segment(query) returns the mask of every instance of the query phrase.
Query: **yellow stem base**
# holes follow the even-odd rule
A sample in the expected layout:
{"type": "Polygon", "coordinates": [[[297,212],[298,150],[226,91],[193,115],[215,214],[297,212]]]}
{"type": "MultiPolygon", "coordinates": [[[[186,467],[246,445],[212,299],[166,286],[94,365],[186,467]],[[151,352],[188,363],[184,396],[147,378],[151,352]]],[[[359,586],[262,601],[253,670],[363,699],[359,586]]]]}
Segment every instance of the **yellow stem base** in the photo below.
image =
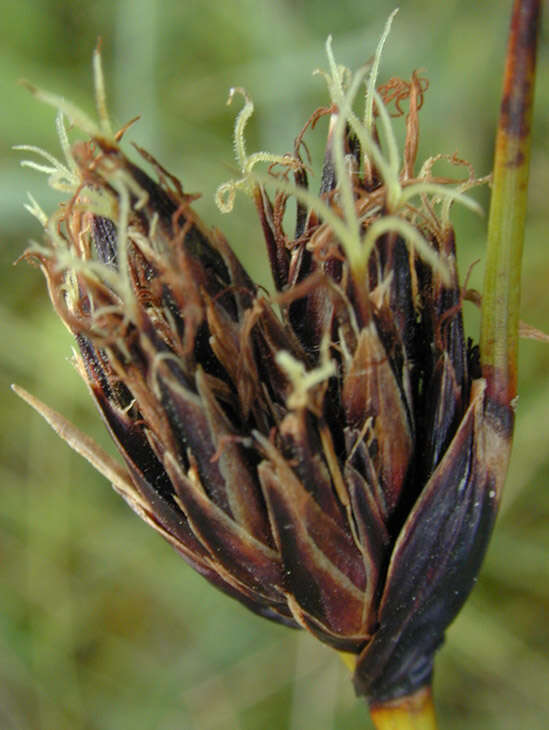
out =
{"type": "Polygon", "coordinates": [[[437,730],[434,706],[430,688],[423,688],[414,694],[394,700],[384,704],[374,705],[370,709],[372,719],[377,730],[437,730]]]}

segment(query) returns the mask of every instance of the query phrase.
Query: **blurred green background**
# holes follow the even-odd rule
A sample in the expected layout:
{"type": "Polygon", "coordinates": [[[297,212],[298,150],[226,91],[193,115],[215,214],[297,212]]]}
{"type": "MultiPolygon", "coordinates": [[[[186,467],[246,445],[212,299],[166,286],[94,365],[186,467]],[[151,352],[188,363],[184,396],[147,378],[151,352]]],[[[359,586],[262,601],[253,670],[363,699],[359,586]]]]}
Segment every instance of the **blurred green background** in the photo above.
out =
{"type": "MultiPolygon", "coordinates": [[[[2,410],[0,459],[0,730],[293,730],[370,728],[364,705],[355,700],[346,670],[335,655],[308,637],[267,623],[209,587],[111,491],[108,484],[54,435],[8,388],[15,381],[58,409],[106,446],[102,424],[70,363],[71,339],[51,311],[40,272],[24,264],[11,266],[30,238],[40,236],[40,226],[22,209],[27,189],[50,211],[57,198],[41,175],[20,166],[14,143],[36,144],[58,154],[53,110],[35,101],[16,81],[22,76],[93,111],[91,53],[101,35],[111,112],[118,126],[141,112],[143,118],[126,136],[147,148],[191,190],[204,193],[197,207],[206,220],[222,227],[255,276],[268,285],[259,232],[250,202],[239,198],[234,214],[223,218],[212,204],[215,188],[234,173],[231,136],[236,107],[224,106],[230,85],[246,86],[257,106],[249,131],[249,148],[289,152],[294,137],[313,109],[326,102],[324,84],[310,72],[325,63],[324,41],[332,32],[337,60],[356,67],[369,58],[395,0],[284,1],[103,0],[3,0],[0,33],[0,279],[0,403],[2,410]]],[[[496,532],[478,584],[468,604],[451,629],[437,661],[435,686],[441,729],[543,729],[549,725],[549,345],[526,341],[521,344],[520,400],[513,463],[496,532]]],[[[402,3],[382,63],[381,80],[423,67],[431,82],[422,113],[420,159],[437,152],[460,153],[483,175],[490,170],[510,0],[420,0],[402,3]]],[[[534,131],[529,219],[526,240],[522,318],[549,331],[549,59],[546,26],[542,38],[534,131]]],[[[455,211],[462,272],[478,258],[471,285],[481,287],[486,219],[455,211]]],[[[321,155],[324,127],[321,122],[311,149],[321,155]]],[[[473,334],[479,317],[466,305],[473,334]]],[[[486,208],[487,191],[476,194],[486,208]]]]}

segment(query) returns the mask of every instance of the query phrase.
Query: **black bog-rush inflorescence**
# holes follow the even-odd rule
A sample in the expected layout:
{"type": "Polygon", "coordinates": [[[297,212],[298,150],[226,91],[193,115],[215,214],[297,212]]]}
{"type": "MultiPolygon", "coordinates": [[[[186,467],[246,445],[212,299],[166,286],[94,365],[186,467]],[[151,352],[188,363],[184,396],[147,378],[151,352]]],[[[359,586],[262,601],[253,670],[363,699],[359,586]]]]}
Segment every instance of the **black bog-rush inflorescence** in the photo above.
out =
{"type": "MultiPolygon", "coordinates": [[[[44,152],[45,164],[33,163],[71,197],[49,216],[33,201],[30,207],[44,225],[44,243],[33,245],[26,255],[41,264],[55,310],[75,337],[75,365],[85,379],[125,464],[122,469],[65,423],[64,434],[107,475],[133,508],[170,542],[191,566],[222,590],[262,616],[295,628],[304,628],[351,660],[356,690],[374,704],[411,694],[430,683],[434,651],[473,586],[492,527],[504,477],[513,420],[512,408],[489,396],[479,365],[478,349],[465,335],[461,309],[466,292],[457,274],[455,236],[448,216],[453,201],[476,207],[463,192],[479,182],[463,160],[437,154],[417,170],[418,116],[428,81],[414,72],[409,82],[396,78],[376,88],[380,53],[386,33],[371,65],[355,74],[336,64],[328,41],[328,105],[312,115],[288,156],[245,152],[244,131],[254,105],[242,89],[232,90],[245,101],[236,121],[235,149],[242,176],[220,187],[217,202],[227,212],[240,189],[251,194],[259,215],[276,290],[272,296],[254,284],[221,233],[203,224],[179,181],[142,150],[137,149],[153,176],[126,157],[108,121],[98,52],[95,57],[99,125],[60,98],[35,90],[37,95],[59,107],[58,127],[67,162],[62,164],[44,152]],[[305,137],[327,116],[327,142],[319,192],[312,192],[305,137]],[[68,117],[90,136],[70,145],[63,120],[68,117]],[[435,175],[440,158],[456,165],[458,182],[435,175]],[[405,127],[404,151],[399,154],[392,124],[405,127]],[[288,224],[288,202],[296,201],[296,221],[288,224]],[[364,112],[356,112],[358,93],[366,90],[364,112]]],[[[60,417],[42,409],[60,430],[60,417]]]]}

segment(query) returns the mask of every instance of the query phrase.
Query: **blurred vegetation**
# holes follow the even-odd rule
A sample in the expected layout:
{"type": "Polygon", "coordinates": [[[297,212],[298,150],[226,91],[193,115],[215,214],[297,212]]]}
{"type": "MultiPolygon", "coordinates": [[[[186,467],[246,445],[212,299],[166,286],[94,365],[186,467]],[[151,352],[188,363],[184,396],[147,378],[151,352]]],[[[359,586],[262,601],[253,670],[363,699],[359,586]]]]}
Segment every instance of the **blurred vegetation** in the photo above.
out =
{"type": "MultiPolygon", "coordinates": [[[[3,0],[0,33],[0,80],[3,104],[0,119],[0,328],[0,386],[3,429],[0,445],[0,723],[1,730],[259,730],[351,729],[370,726],[362,703],[356,701],[345,668],[331,652],[303,634],[270,625],[208,586],[110,490],[107,483],[53,434],[44,423],[7,389],[13,380],[33,392],[106,445],[108,441],[83,385],[69,363],[71,340],[51,311],[40,272],[25,265],[11,266],[30,238],[41,236],[38,224],[22,210],[27,189],[50,211],[57,198],[37,173],[21,168],[11,145],[28,142],[58,153],[53,110],[36,102],[16,81],[23,76],[92,110],[91,53],[101,35],[111,109],[117,125],[140,113],[143,119],[126,136],[147,148],[191,190],[204,193],[197,206],[206,220],[222,227],[254,275],[268,285],[260,234],[250,202],[239,198],[234,214],[222,218],[212,203],[216,186],[234,174],[231,139],[235,109],[224,106],[229,86],[245,86],[257,105],[249,132],[249,149],[291,150],[293,138],[313,109],[326,101],[322,80],[311,76],[312,69],[325,65],[324,40],[331,32],[338,60],[355,67],[369,59],[394,1],[230,0],[209,3],[190,0],[89,0],[3,0]]],[[[541,730],[549,725],[549,433],[549,346],[525,340],[521,347],[520,401],[513,463],[499,521],[477,588],[451,630],[438,659],[435,688],[442,729],[468,728],[541,730]]],[[[381,68],[381,80],[424,68],[431,84],[423,110],[420,158],[439,152],[460,153],[483,175],[490,169],[511,0],[418,0],[404,4],[394,23],[381,68]]],[[[524,273],[523,320],[549,331],[549,215],[549,59],[546,27],[541,45],[524,273]]],[[[486,219],[455,211],[462,273],[477,259],[470,285],[480,287],[486,219]]],[[[320,125],[310,147],[318,160],[325,126],[320,125]]],[[[479,317],[466,305],[473,334],[479,317]]],[[[478,199],[487,206],[488,191],[478,191],[478,199]]]]}

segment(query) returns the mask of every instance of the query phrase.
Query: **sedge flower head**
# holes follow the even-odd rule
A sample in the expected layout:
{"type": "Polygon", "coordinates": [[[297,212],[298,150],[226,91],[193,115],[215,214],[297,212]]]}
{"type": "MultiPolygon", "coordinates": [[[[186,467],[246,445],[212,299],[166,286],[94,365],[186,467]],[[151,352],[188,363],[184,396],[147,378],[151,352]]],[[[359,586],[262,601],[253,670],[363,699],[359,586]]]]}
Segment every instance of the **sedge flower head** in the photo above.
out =
{"type": "MultiPolygon", "coordinates": [[[[464,289],[458,275],[450,209],[454,202],[477,208],[465,191],[479,183],[469,166],[455,156],[437,155],[416,168],[420,113],[428,82],[418,73],[377,86],[379,60],[390,22],[372,63],[355,74],[337,64],[328,40],[327,106],[312,114],[289,154],[248,153],[244,136],[254,105],[244,89],[233,89],[229,100],[244,100],[235,124],[235,151],[240,175],[219,187],[216,198],[221,211],[229,212],[238,193],[250,194],[259,214],[276,291],[270,296],[253,282],[221,233],[202,222],[179,181],[145,151],[137,150],[155,174],[151,176],[127,157],[109,123],[99,53],[95,57],[98,124],[61,98],[35,90],[36,95],[59,108],[58,126],[65,162],[28,146],[42,158],[29,164],[48,174],[51,184],[70,198],[49,216],[32,199],[29,208],[44,226],[44,240],[26,253],[41,264],[54,308],[75,337],[75,361],[125,462],[122,468],[64,424],[64,433],[109,479],[135,510],[179,551],[186,561],[213,584],[266,618],[307,631],[351,659],[356,690],[376,704],[413,692],[429,684],[434,653],[474,583],[495,515],[506,466],[497,449],[509,439],[513,413],[488,399],[475,345],[465,337],[462,313],[464,289]],[[313,191],[305,141],[323,115],[330,118],[319,192],[313,191]],[[436,164],[442,157],[466,172],[457,182],[436,175],[436,164]],[[71,145],[65,125],[66,117],[91,137],[71,145]],[[400,152],[392,126],[405,125],[405,148],[400,152]],[[288,225],[289,202],[296,201],[296,220],[288,225]]],[[[42,408],[58,428],[61,419],[42,408]]]]}

